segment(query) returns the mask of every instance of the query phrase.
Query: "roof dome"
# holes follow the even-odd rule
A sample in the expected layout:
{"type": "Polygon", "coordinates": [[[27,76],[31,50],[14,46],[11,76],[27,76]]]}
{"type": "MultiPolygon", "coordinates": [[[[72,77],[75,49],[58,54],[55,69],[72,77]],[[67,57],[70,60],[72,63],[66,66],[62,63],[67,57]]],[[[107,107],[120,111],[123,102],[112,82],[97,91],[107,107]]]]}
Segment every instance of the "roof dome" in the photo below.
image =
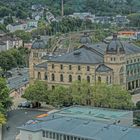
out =
{"type": "Polygon", "coordinates": [[[125,53],[125,51],[123,45],[119,39],[117,38],[117,34],[114,34],[113,37],[112,41],[110,42],[106,49],[106,53],[108,54],[112,54],[121,53],[121,54],[125,53]]]}
{"type": "Polygon", "coordinates": [[[81,36],[80,41],[81,44],[91,44],[92,42],[92,40],[87,33],[83,33],[85,34],[81,36]]]}
{"type": "Polygon", "coordinates": [[[41,39],[40,38],[39,36],[37,39],[37,41],[36,39],[32,45],[32,49],[42,49],[46,48],[46,46],[45,42],[41,39]]]}

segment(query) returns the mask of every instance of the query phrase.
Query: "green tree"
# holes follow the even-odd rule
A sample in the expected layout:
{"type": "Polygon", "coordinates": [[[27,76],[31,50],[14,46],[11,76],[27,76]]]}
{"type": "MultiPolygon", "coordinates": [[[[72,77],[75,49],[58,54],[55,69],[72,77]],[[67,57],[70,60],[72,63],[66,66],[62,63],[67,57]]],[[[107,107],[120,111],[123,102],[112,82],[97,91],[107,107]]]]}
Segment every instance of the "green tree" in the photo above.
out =
{"type": "Polygon", "coordinates": [[[130,21],[130,25],[136,27],[140,27],[140,13],[132,13],[134,14],[130,14],[129,13],[128,18],[130,21]]]}
{"type": "Polygon", "coordinates": [[[30,41],[32,37],[31,38],[31,33],[23,31],[24,30],[18,30],[16,31],[12,34],[20,38],[26,43],[30,42],[30,41]]]}
{"type": "Polygon", "coordinates": [[[72,103],[72,97],[69,92],[68,88],[67,88],[63,86],[56,86],[54,90],[52,90],[49,96],[50,104],[58,107],[58,106],[62,107],[63,106],[71,105],[72,103]]]}
{"type": "Polygon", "coordinates": [[[48,94],[48,88],[47,84],[41,81],[35,81],[34,84],[29,85],[29,86],[25,91],[25,95],[24,93],[23,97],[30,101],[35,102],[33,103],[44,102],[48,102],[48,96],[49,92],[48,94]]]}
{"type": "Polygon", "coordinates": [[[10,54],[14,57],[16,65],[17,66],[21,66],[25,65],[25,59],[23,55],[22,55],[18,49],[13,49],[9,50],[10,54]]]}
{"type": "Polygon", "coordinates": [[[6,25],[10,24],[14,22],[12,16],[7,16],[9,17],[4,18],[4,25],[6,25]]]}
{"type": "Polygon", "coordinates": [[[86,105],[91,105],[91,100],[92,96],[91,92],[91,88],[90,84],[86,81],[82,80],[83,81],[77,81],[73,82],[69,89],[72,96],[73,104],[86,105]]]}
{"type": "Polygon", "coordinates": [[[0,23],[0,30],[5,31],[6,31],[6,26],[5,25],[0,23]]]}
{"type": "Polygon", "coordinates": [[[92,104],[95,106],[102,107],[106,107],[120,109],[131,109],[133,106],[132,99],[131,101],[131,96],[127,90],[121,88],[123,87],[116,85],[97,84],[96,84],[93,86],[93,90],[92,95],[93,93],[92,104]]]}
{"type": "Polygon", "coordinates": [[[12,105],[12,98],[9,97],[10,91],[7,86],[6,80],[2,78],[0,78],[0,106],[2,112],[2,110],[5,111],[12,105]]]}
{"type": "Polygon", "coordinates": [[[4,52],[1,52],[0,55],[0,67],[5,71],[9,70],[14,67],[16,67],[16,63],[15,59],[12,54],[8,51],[4,52]]]}

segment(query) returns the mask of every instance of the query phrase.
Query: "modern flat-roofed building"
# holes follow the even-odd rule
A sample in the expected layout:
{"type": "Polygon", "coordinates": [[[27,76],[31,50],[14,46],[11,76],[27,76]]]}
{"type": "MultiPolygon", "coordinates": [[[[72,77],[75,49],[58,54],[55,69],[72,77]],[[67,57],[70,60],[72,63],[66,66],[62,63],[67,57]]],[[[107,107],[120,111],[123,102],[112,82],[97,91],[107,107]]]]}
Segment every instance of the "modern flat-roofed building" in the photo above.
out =
{"type": "Polygon", "coordinates": [[[110,109],[104,108],[90,107],[76,106],[72,106],[74,107],[65,108],[57,112],[57,115],[64,116],[79,118],[93,120],[99,122],[107,123],[108,124],[112,123],[121,125],[126,126],[132,126],[133,124],[133,112],[131,111],[122,110],[110,109]]]}
{"type": "Polygon", "coordinates": [[[20,127],[19,126],[20,132],[20,140],[139,140],[140,134],[140,129],[135,128],[128,126],[130,125],[126,126],[121,125],[121,120],[116,122],[117,119],[125,116],[127,120],[128,119],[127,115],[129,114],[129,111],[114,110],[106,109],[94,108],[86,107],[82,107],[74,106],[76,107],[72,107],[64,109],[63,109],[55,113],[50,114],[48,117],[40,118],[33,121],[31,121],[20,127]],[[116,120],[108,122],[102,120],[108,119],[106,120],[108,120],[112,118],[116,118],[116,120]],[[104,119],[103,117],[104,114],[104,119]]]}

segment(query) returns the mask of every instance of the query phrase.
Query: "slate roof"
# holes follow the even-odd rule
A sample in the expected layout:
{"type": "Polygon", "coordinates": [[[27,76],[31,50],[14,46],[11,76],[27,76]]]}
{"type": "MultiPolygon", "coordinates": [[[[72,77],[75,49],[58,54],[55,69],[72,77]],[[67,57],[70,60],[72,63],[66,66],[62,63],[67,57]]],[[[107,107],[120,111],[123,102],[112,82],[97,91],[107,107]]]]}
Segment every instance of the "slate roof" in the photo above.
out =
{"type": "Polygon", "coordinates": [[[112,71],[112,69],[107,66],[103,64],[99,65],[96,69],[96,72],[105,72],[112,71]]]}
{"type": "MultiPolygon", "coordinates": [[[[140,47],[139,47],[132,43],[124,42],[126,41],[121,41],[122,44],[124,48],[125,52],[126,55],[138,53],[140,53],[140,47]]],[[[108,45],[109,44],[101,43],[97,43],[99,44],[89,45],[87,46],[97,50],[98,51],[104,55],[106,52],[106,48],[108,45]]]]}
{"type": "Polygon", "coordinates": [[[81,44],[91,44],[92,43],[92,39],[88,36],[90,35],[85,34],[81,36],[80,41],[81,44]]]}
{"type": "Polygon", "coordinates": [[[32,49],[42,49],[46,48],[45,42],[41,39],[37,39],[37,41],[36,39],[32,45],[32,49]]]}
{"type": "Polygon", "coordinates": [[[87,47],[83,47],[79,49],[67,54],[65,54],[61,56],[54,57],[48,61],[51,62],[65,63],[80,64],[94,64],[103,63],[103,55],[99,52],[95,51],[97,50],[91,50],[93,49],[87,47]]]}
{"type": "MultiPolygon", "coordinates": [[[[103,64],[103,59],[105,58],[103,58],[106,52],[106,47],[107,49],[108,44],[104,43],[100,43],[96,44],[87,44],[82,46],[78,49],[72,52],[65,54],[64,54],[60,56],[54,56],[48,57],[48,56],[45,58],[44,56],[44,60],[45,59],[47,59],[50,62],[63,63],[80,64],[103,64]]],[[[121,42],[124,48],[126,56],[127,55],[133,54],[140,53],[140,47],[137,46],[131,43],[125,42],[123,41],[121,42]]],[[[100,72],[101,71],[107,70],[107,66],[105,69],[105,66],[103,66],[100,68],[100,72]]]]}
{"type": "Polygon", "coordinates": [[[134,128],[124,127],[116,125],[108,124],[101,123],[93,121],[76,118],[64,117],[60,117],[52,119],[44,122],[37,122],[33,124],[26,124],[21,127],[19,127],[19,129],[27,131],[31,131],[34,132],[38,131],[47,130],[53,132],[59,133],[60,134],[71,135],[83,138],[85,138],[93,140],[132,140],[139,140],[140,136],[140,129],[134,128]]]}
{"type": "Polygon", "coordinates": [[[47,68],[48,66],[46,61],[44,62],[36,65],[33,67],[40,68],[47,68]]]}

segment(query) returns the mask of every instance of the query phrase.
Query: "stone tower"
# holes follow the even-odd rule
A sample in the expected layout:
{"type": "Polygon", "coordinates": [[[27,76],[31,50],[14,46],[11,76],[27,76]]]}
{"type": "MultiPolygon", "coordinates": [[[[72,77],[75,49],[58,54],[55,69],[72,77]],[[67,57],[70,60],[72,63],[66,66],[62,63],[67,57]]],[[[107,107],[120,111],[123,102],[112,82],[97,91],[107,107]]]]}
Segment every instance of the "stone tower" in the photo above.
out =
{"type": "Polygon", "coordinates": [[[29,61],[29,70],[30,80],[31,82],[34,76],[34,66],[44,61],[41,59],[41,58],[46,55],[48,50],[47,47],[47,46],[44,42],[39,36],[33,43],[31,49],[31,51],[29,61]]]}
{"type": "Polygon", "coordinates": [[[112,85],[113,84],[124,85],[126,80],[125,79],[125,50],[123,45],[121,41],[117,38],[117,34],[114,34],[113,37],[112,41],[109,43],[106,49],[106,51],[104,57],[104,64],[111,68],[112,69],[113,69],[112,85]]]}

